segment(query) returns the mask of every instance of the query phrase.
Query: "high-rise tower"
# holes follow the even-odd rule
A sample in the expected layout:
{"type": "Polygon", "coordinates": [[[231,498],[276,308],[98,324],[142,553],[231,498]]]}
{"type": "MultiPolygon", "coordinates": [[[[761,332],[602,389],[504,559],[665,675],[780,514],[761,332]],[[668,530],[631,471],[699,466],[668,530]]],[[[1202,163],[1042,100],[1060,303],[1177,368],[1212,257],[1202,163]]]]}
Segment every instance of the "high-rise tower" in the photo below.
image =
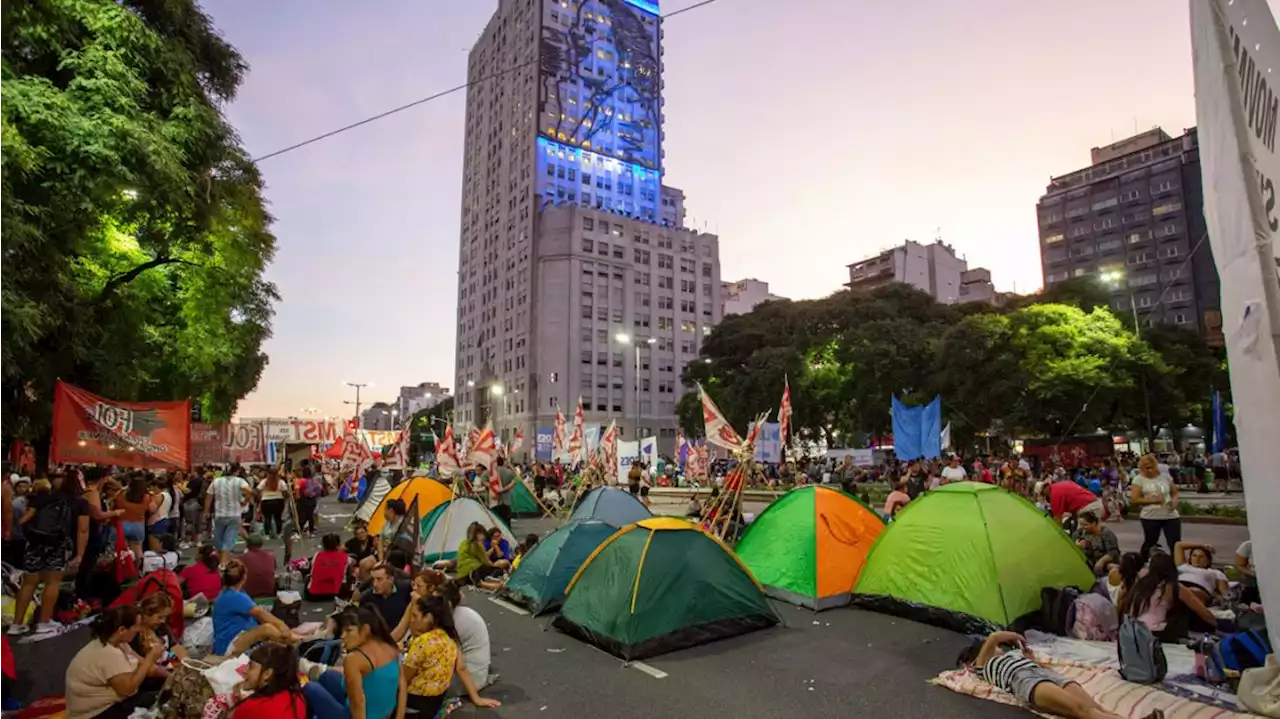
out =
{"type": "Polygon", "coordinates": [[[720,319],[719,238],[684,227],[684,193],[662,185],[662,21],[652,0],[502,0],[470,54],[460,241],[455,421],[476,426],[491,418],[505,440],[522,426],[529,450],[539,429],[549,427],[558,406],[569,416],[581,395],[590,424],[618,421],[625,439],[651,435],[673,438],[681,369],[699,353],[703,338],[720,319]]]}

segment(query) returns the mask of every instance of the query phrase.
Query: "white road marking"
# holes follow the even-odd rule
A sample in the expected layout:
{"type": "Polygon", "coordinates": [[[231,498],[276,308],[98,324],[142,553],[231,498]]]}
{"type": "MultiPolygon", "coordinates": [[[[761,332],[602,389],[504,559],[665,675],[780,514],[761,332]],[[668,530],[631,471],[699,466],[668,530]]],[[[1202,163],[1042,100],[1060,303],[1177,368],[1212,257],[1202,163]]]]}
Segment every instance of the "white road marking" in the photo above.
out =
{"type": "Polygon", "coordinates": [[[636,661],[628,664],[631,668],[636,669],[656,679],[662,679],[668,677],[668,674],[643,662],[636,661]]]}
{"type": "Polygon", "coordinates": [[[496,605],[520,615],[526,616],[530,613],[528,611],[520,607],[495,597],[489,597],[488,600],[496,605]]]}

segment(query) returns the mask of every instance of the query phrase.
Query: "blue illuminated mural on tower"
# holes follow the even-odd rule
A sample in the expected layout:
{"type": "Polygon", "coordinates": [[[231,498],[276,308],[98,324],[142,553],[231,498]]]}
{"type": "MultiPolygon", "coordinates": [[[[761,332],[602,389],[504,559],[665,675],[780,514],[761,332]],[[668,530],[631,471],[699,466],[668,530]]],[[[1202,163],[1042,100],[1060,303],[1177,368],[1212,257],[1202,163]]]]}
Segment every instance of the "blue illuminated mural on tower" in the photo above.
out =
{"type": "Polygon", "coordinates": [[[655,0],[545,0],[539,52],[540,72],[538,128],[540,135],[555,142],[661,172],[661,75],[659,19],[655,0]]]}

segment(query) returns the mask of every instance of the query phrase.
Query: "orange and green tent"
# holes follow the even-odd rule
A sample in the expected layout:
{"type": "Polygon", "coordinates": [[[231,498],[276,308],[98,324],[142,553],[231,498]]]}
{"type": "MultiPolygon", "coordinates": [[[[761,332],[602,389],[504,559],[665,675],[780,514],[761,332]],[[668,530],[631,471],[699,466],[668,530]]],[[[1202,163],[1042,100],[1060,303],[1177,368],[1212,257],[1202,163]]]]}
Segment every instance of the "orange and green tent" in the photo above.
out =
{"type": "Polygon", "coordinates": [[[817,610],[847,605],[871,547],[884,529],[884,522],[875,512],[853,496],[829,487],[812,485],[794,489],[775,501],[750,524],[736,547],[736,552],[770,596],[817,610]]]}
{"type": "Polygon", "coordinates": [[[434,479],[423,477],[414,477],[400,482],[383,496],[368,519],[368,533],[375,536],[382,530],[385,519],[384,510],[387,502],[394,499],[402,499],[407,509],[416,499],[419,511],[424,518],[436,507],[454,498],[451,488],[434,479]]]}

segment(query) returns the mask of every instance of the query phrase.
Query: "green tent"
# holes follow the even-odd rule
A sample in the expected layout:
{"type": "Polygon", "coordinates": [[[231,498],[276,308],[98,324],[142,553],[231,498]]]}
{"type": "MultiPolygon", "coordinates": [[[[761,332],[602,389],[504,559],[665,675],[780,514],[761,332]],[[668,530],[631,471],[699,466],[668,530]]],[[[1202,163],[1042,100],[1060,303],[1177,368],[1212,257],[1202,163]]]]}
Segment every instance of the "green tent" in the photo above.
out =
{"type": "Polygon", "coordinates": [[[641,659],[773,626],[780,621],[755,578],[727,547],[685,520],[669,517],[653,517],[620,529],[596,549],[569,584],[560,614],[553,622],[558,629],[629,661],[641,659]]]}
{"type": "Polygon", "coordinates": [[[848,604],[856,582],[872,546],[885,527],[881,517],[856,498],[837,489],[819,485],[811,485],[791,490],[768,506],[748,527],[735,547],[735,552],[763,585],[770,596],[817,610],[848,604]]]}
{"type": "Polygon", "coordinates": [[[540,541],[522,560],[498,594],[504,598],[528,609],[535,615],[556,609],[563,603],[565,590],[573,577],[597,547],[618,530],[611,525],[598,521],[573,521],[561,527],[540,541]]]}
{"type": "Polygon", "coordinates": [[[524,481],[517,479],[511,493],[511,502],[512,516],[525,518],[542,516],[543,511],[530,488],[524,481]]]}
{"type": "Polygon", "coordinates": [[[944,485],[909,503],[889,525],[872,548],[855,588],[854,604],[972,633],[1003,627],[1041,606],[1042,588],[1071,586],[1087,590],[1095,580],[1080,550],[1060,527],[1025,499],[996,486],[972,481],[944,485]]]}

